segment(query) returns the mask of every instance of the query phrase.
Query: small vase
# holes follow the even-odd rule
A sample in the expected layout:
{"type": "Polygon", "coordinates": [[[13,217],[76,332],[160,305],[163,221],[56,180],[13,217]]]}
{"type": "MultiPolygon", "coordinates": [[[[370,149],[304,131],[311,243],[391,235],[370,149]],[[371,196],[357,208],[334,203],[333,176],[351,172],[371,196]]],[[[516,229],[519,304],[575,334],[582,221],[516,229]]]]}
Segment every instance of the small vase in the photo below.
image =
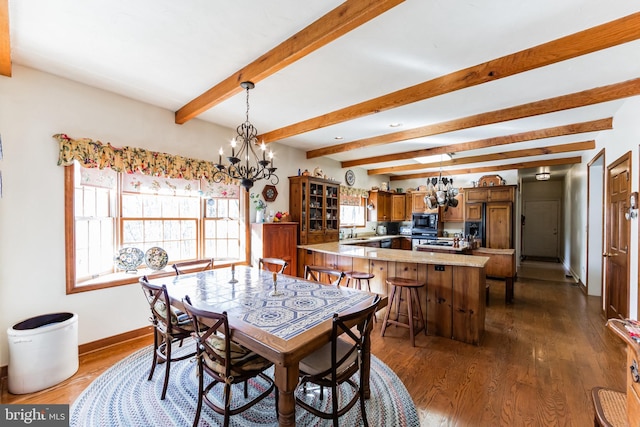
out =
{"type": "Polygon", "coordinates": [[[256,213],[256,223],[263,223],[264,221],[264,214],[263,210],[257,210],[256,213]]]}

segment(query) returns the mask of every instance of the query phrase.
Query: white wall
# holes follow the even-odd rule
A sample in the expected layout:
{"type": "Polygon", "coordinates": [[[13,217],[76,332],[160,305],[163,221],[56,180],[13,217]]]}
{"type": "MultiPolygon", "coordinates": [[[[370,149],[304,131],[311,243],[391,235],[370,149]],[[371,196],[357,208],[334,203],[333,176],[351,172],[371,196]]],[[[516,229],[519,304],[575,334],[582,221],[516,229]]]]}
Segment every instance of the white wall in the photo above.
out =
{"type": "MultiPolygon", "coordinates": [[[[628,99],[614,116],[613,131],[601,132],[596,141],[596,148],[583,157],[581,164],[573,166],[565,181],[565,224],[568,228],[565,234],[565,255],[571,260],[570,265],[572,271],[579,272],[579,278],[586,277],[586,266],[587,200],[586,191],[587,163],[593,159],[600,150],[605,149],[606,167],[614,162],[626,152],[631,151],[632,167],[632,191],[638,191],[639,186],[638,175],[640,168],[638,157],[638,145],[640,141],[640,123],[637,119],[640,115],[640,96],[628,99]]],[[[638,318],[638,219],[631,220],[630,260],[630,317],[638,318]]]]}
{"type": "MultiPolygon", "coordinates": [[[[230,140],[234,131],[195,119],[183,125],[174,125],[174,113],[166,110],[20,66],[13,66],[13,78],[0,77],[0,128],[4,157],[0,162],[3,195],[0,204],[0,367],[8,364],[6,329],[19,321],[32,316],[59,311],[76,312],[79,316],[79,343],[87,343],[148,325],[148,309],[137,284],[69,295],[65,291],[63,167],[57,166],[58,145],[51,135],[64,132],[73,138],[89,138],[118,146],[133,146],[203,159],[216,160],[220,142],[230,140]]],[[[274,145],[280,183],[278,187],[279,197],[270,209],[288,211],[288,176],[296,175],[298,168],[313,170],[319,164],[326,174],[343,181],[344,171],[338,163],[327,160],[307,161],[303,152],[274,145]]],[[[369,178],[364,170],[354,167],[357,179],[356,186],[368,188],[386,177],[369,178]]],[[[254,187],[254,191],[262,192],[263,184],[254,187]]]]}

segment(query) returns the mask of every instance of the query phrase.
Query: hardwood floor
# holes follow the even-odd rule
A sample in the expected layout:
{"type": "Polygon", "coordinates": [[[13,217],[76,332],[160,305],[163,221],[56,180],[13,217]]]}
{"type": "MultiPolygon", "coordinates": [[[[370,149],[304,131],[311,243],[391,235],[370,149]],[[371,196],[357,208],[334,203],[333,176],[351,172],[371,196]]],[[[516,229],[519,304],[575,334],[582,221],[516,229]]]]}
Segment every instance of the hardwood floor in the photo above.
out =
{"type": "MultiPolygon", "coordinates": [[[[491,300],[487,310],[486,331],[482,345],[474,346],[442,338],[418,334],[415,349],[409,345],[407,329],[388,327],[384,339],[379,336],[381,322],[377,322],[372,337],[372,352],[396,372],[410,393],[418,410],[422,426],[593,426],[593,412],[589,390],[596,385],[624,390],[626,370],[624,344],[608,331],[601,313],[599,297],[586,297],[576,285],[569,282],[520,277],[515,284],[515,304],[504,304],[504,281],[491,281],[491,300]]],[[[10,395],[2,383],[1,403],[72,403],[87,385],[113,364],[142,346],[151,344],[151,337],[139,339],[81,356],[79,372],[68,380],[47,390],[27,395],[10,395]]]]}

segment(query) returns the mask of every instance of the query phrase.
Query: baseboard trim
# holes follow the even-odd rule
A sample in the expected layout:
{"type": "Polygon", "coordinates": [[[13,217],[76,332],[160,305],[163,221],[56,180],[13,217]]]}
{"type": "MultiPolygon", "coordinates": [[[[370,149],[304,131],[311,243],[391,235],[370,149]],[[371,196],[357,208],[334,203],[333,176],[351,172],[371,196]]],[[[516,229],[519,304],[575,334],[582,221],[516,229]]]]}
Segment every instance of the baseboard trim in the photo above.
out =
{"type": "Polygon", "coordinates": [[[588,295],[588,291],[585,284],[579,279],[578,278],[578,283],[579,289],[584,293],[582,294],[588,295]]]}
{"type": "MultiPolygon", "coordinates": [[[[147,336],[153,333],[153,326],[147,326],[145,327],[91,342],[79,345],[78,350],[79,356],[93,352],[131,340],[147,336]]],[[[6,379],[8,375],[8,365],[0,366],[0,380],[6,379]]]]}
{"type": "Polygon", "coordinates": [[[120,344],[126,341],[150,335],[153,333],[153,326],[147,326],[145,327],[130,331],[120,334],[95,341],[79,345],[79,354],[82,355],[106,348],[113,345],[120,344]]]}

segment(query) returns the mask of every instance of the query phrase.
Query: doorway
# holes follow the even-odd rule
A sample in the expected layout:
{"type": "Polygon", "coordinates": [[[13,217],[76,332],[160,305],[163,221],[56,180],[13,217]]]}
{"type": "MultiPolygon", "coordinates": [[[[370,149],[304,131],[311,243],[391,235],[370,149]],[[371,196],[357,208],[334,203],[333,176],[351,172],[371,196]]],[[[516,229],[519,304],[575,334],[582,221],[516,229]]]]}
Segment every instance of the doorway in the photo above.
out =
{"type": "Polygon", "coordinates": [[[529,200],[524,202],[523,211],[524,218],[523,231],[523,259],[549,261],[559,262],[559,242],[558,237],[560,204],[560,200],[529,200]]]}
{"type": "Polygon", "coordinates": [[[603,278],[603,259],[602,254],[604,251],[604,212],[605,200],[604,196],[605,178],[605,159],[604,150],[601,150],[596,156],[588,165],[587,202],[588,207],[587,216],[587,262],[586,266],[587,272],[587,294],[593,296],[602,296],[603,278]]]}

